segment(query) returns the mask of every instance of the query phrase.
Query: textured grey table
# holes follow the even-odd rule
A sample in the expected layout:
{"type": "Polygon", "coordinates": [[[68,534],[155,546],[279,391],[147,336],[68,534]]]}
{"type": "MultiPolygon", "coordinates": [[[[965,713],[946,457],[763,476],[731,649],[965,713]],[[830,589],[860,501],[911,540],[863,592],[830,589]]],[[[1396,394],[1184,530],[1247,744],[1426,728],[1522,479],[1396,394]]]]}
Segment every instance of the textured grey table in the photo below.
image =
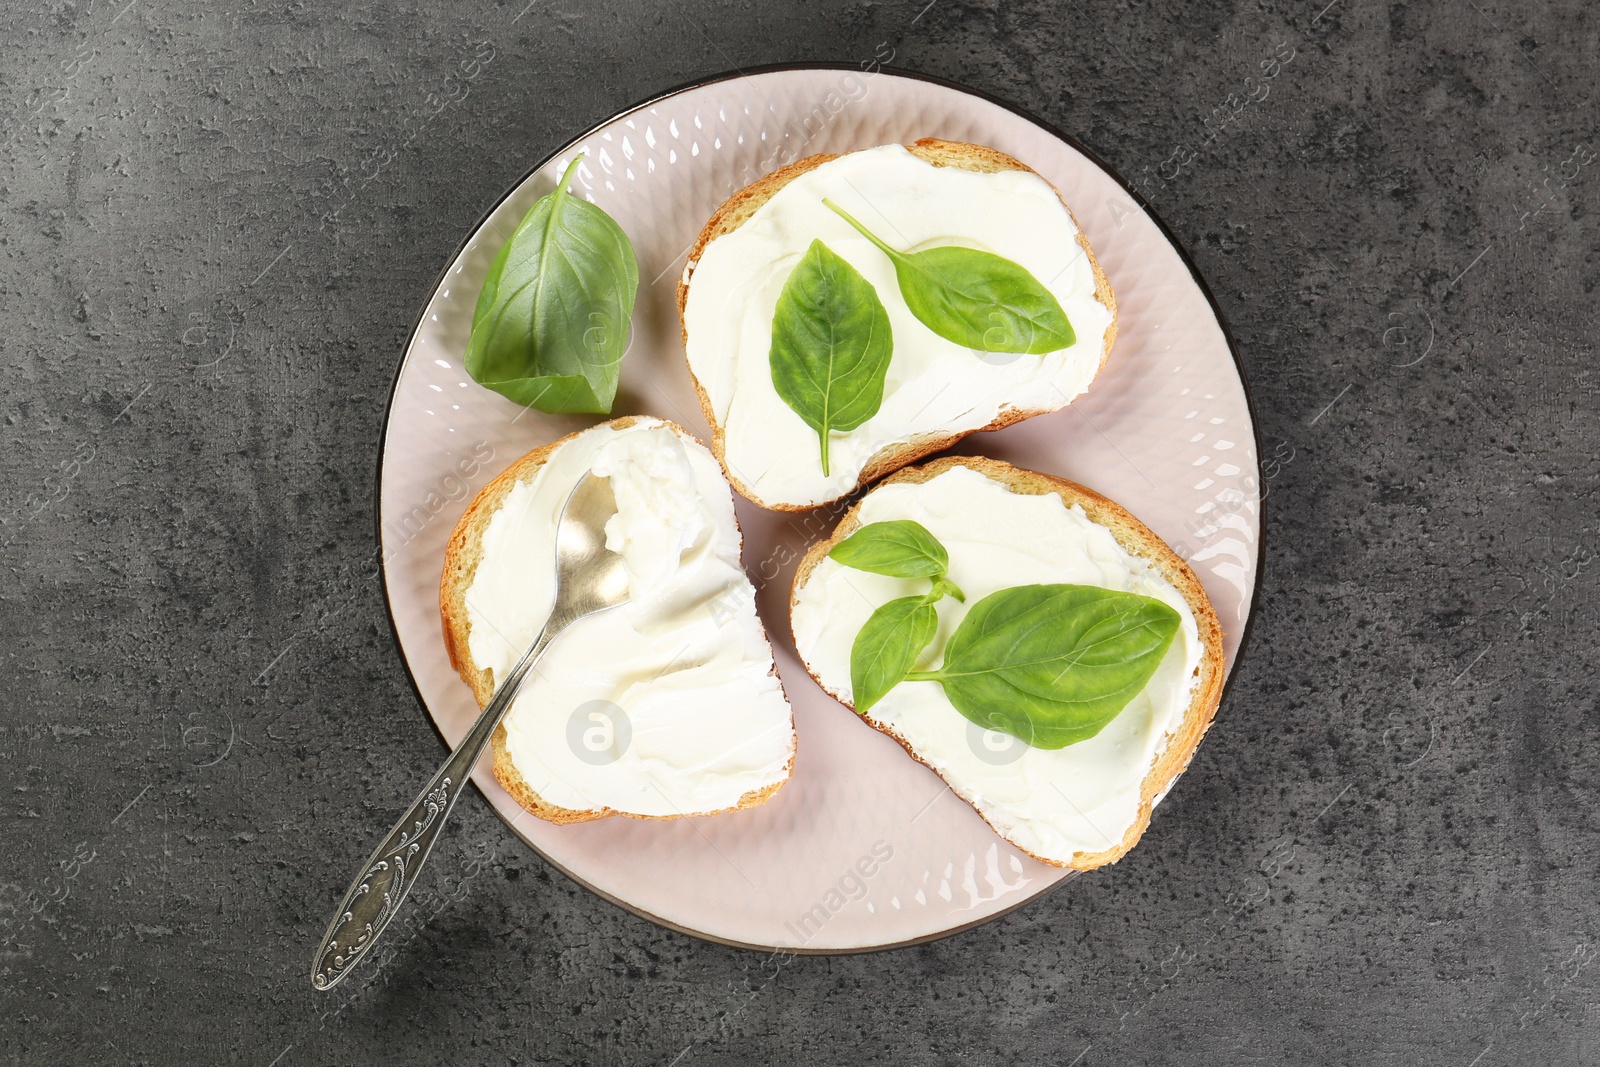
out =
{"type": "Polygon", "coordinates": [[[1600,838],[1595,375],[1598,19],[1579,3],[1257,4],[1166,13],[1151,6],[851,3],[589,6],[574,0],[410,6],[92,0],[0,13],[0,564],[0,799],[0,1059],[15,1064],[350,1064],[954,1062],[1424,1064],[1600,1063],[1600,903],[1592,883],[1600,838]],[[524,170],[575,132],[660,89],[736,65],[893,56],[892,63],[989,90],[1074,133],[1140,186],[1199,264],[1231,321],[1255,391],[1270,489],[1264,612],[1215,730],[1131,857],[989,926],[923,948],[786,964],[666,932],[599,900],[548,869],[472,796],[382,968],[323,996],[308,986],[309,955],[352,866],[345,826],[380,831],[442,754],[394,651],[378,586],[367,578],[379,420],[405,335],[437,271],[477,217],[524,170]],[[456,72],[484,41],[494,58],[465,81],[456,72]],[[1261,65],[1283,49],[1295,57],[1266,80],[1261,65]]]}

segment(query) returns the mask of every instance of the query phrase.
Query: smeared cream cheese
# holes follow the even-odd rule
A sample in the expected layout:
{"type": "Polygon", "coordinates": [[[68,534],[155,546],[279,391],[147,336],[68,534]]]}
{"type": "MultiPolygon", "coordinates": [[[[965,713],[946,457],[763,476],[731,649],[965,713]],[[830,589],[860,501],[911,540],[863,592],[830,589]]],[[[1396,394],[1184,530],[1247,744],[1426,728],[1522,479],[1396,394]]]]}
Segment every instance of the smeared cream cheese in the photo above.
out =
{"type": "Polygon", "coordinates": [[[1077,238],[1079,230],[1049,183],[1027,171],[980,173],[926,163],[897,144],[844,155],[792,179],[736,230],[710,241],[691,270],[684,316],[688,361],[725,433],[725,460],[731,474],[756,497],[768,504],[810,505],[828,501],[852,490],[870,459],[885,448],[925,435],[969,431],[987,425],[1008,410],[1035,411],[1061,408],[1087,388],[1098,369],[1112,312],[1095,297],[1095,273],[1077,238]],[[769,365],[772,317],[785,281],[814,238],[822,241],[870,280],[889,315],[894,346],[881,409],[862,426],[830,437],[830,477],[822,474],[816,433],[777,395],[769,365]],[[1076,344],[1046,355],[979,353],[940,338],[914,317],[900,294],[891,261],[822,202],[829,198],[892,246],[905,252],[961,244],[1006,257],[1024,266],[1057,298],[1075,330],[1076,344]]]}
{"type": "Polygon", "coordinates": [[[709,812],[736,806],[745,795],[785,780],[793,751],[792,713],[773,672],[772,654],[756,615],[753,588],[743,570],[731,494],[713,455],[656,420],[642,419],[624,429],[598,425],[558,447],[530,480],[516,483],[483,530],[483,554],[467,594],[469,655],[476,666],[503,678],[536,634],[554,602],[555,522],[574,484],[591,469],[609,479],[619,510],[606,526],[607,546],[625,557],[631,602],[577,622],[558,637],[527,681],[505,720],[508,753],[538,796],[562,808],[663,816],[709,812]]]}
{"type": "Polygon", "coordinates": [[[682,440],[670,433],[623,433],[594,450],[590,472],[609,480],[619,511],[606,523],[606,548],[623,555],[630,579],[630,594],[636,598],[655,590],[678,571],[683,552],[692,547],[706,526],[706,516],[682,440]]]}
{"type": "MultiPolygon", "coordinates": [[[[1006,734],[978,727],[952,707],[938,681],[901,682],[865,714],[874,722],[891,728],[1004,836],[1035,855],[1066,863],[1077,853],[1101,852],[1117,844],[1137,818],[1142,781],[1185,716],[1204,651],[1193,612],[1181,594],[1153,566],[1123,549],[1107,529],[1092,522],[1078,505],[1067,507],[1058,495],[1019,495],[971,468],[956,466],[925,482],[887,484],[867,494],[860,507],[861,523],[911,518],[928,528],[950,553],[950,577],[966,594],[966,604],[947,597],[938,603],[939,632],[917,669],[937,667],[945,644],[972,605],[999,589],[1030,584],[1063,583],[1099,586],[1157,598],[1179,612],[1181,628],[1150,682],[1107,727],[1091,739],[1054,750],[1032,748],[1006,734]]],[[[850,699],[850,650],[857,634],[875,608],[892,599],[927,592],[927,579],[897,579],[848,568],[824,558],[796,594],[792,620],[798,652],[825,688],[850,699]]]]}

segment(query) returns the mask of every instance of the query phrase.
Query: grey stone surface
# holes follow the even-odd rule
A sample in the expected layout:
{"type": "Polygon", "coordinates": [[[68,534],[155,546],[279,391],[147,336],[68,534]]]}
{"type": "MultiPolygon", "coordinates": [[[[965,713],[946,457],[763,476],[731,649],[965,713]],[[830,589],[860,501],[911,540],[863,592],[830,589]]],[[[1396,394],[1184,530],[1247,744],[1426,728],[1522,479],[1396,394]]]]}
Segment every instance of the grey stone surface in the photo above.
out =
{"type": "Polygon", "coordinates": [[[338,4],[88,0],[6,8],[0,57],[0,819],[0,1060],[16,1064],[877,1063],[1600,1064],[1596,647],[1596,286],[1600,281],[1596,15],[1577,0],[1223,5],[915,3],[338,4]],[[660,89],[736,65],[870,57],[886,44],[898,65],[994,92],[1075,134],[1143,189],[1207,276],[1236,334],[1259,407],[1270,491],[1263,612],[1218,726],[1130,858],[986,927],[922,948],[785,965],[657,929],[553,873],[472,796],[379,974],[321,996],[307,982],[309,956],[350,865],[342,828],[359,819],[377,834],[442,753],[395,655],[378,587],[361,576],[373,543],[373,474],[385,396],[405,335],[436,273],[481,211],[530,165],[579,130],[660,89]],[[462,99],[449,76],[481,40],[496,54],[462,99]],[[1268,80],[1262,61],[1294,53],[1268,80]]]}

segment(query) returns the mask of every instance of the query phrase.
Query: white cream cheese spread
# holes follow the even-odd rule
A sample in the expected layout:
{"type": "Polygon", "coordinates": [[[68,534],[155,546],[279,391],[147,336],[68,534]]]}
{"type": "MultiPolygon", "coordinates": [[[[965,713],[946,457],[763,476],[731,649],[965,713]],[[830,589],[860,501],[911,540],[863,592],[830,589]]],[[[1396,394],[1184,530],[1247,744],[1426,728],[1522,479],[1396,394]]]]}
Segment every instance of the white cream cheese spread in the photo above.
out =
{"type": "Polygon", "coordinates": [[[1079,230],[1049,183],[1027,171],[981,173],[929,164],[896,144],[843,155],[791,180],[736,229],[711,241],[692,265],[684,316],[688,362],[724,432],[724,458],[731,475],[760,502],[812,506],[852,490],[869,461],[882,450],[920,437],[977,430],[1009,411],[1035,412],[1060,408],[1085,391],[1098,370],[1112,313],[1095,295],[1095,271],[1077,238],[1079,230]],[[814,238],[820,240],[870,280],[891,321],[893,352],[880,411],[855,430],[830,436],[830,477],[822,474],[816,432],[783,402],[773,386],[769,361],[773,314],[784,283],[814,238]],[[956,244],[995,253],[1022,265],[1057,298],[1073,327],[1076,344],[1045,355],[979,353],[943,339],[914,317],[901,295],[890,260],[822,202],[827,197],[901,252],[956,244]]]}
{"type": "MultiPolygon", "coordinates": [[[[966,593],[965,604],[948,597],[938,602],[939,632],[917,669],[937,667],[944,645],[971,606],[988,594],[1017,585],[1056,583],[1092,585],[1157,598],[1180,613],[1180,629],[1150,683],[1094,738],[1054,750],[1033,748],[1001,732],[983,730],[955,710],[937,681],[901,682],[866,713],[873,722],[890,728],[1008,839],[1035,855],[1066,863],[1077,853],[1099,853],[1118,844],[1137,819],[1143,780],[1185,717],[1204,650],[1193,612],[1180,592],[1146,561],[1130,554],[1076,505],[1069,508],[1056,494],[1020,495],[971,468],[956,466],[921,484],[895,483],[871,491],[860,504],[860,523],[910,518],[924,525],[949,551],[950,579],[966,593]]],[[[928,579],[897,579],[848,568],[827,557],[819,562],[795,597],[792,620],[798,652],[825,688],[850,699],[850,651],[857,634],[875,608],[892,599],[927,592],[928,579]]]]}
{"type": "Polygon", "coordinates": [[[772,653],[756,615],[753,589],[742,568],[731,493],[713,455],[657,420],[642,419],[625,428],[598,426],[557,447],[532,478],[513,486],[482,532],[482,556],[466,595],[472,664],[502,678],[537,633],[554,602],[555,522],[574,484],[589,470],[609,478],[619,510],[606,526],[607,546],[623,555],[632,597],[628,603],[574,623],[553,642],[505,718],[508,754],[531,788],[548,803],[579,811],[606,809],[638,815],[669,816],[722,810],[787,778],[794,745],[792,713],[773,670],[772,653]]]}

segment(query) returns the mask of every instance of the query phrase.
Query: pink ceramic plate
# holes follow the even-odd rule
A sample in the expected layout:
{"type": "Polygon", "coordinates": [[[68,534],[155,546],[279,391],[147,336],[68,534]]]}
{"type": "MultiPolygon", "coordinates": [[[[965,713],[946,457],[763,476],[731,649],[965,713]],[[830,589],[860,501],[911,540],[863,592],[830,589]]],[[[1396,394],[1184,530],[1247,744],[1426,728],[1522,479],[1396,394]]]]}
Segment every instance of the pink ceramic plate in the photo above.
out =
{"type": "MultiPolygon", "coordinates": [[[[515,187],[474,232],[440,279],[412,335],[393,390],[383,444],[378,510],[388,598],[400,649],[430,716],[451,744],[462,738],[478,709],[449,664],[441,636],[437,591],[445,542],[472,493],[522,453],[599,420],[528,412],[470,381],[460,365],[480,284],[501,242],[577,151],[587,153],[575,189],[607,210],[632,237],[641,267],[641,290],[615,414],[647,413],[671,419],[708,439],[687,375],[673,295],[687,250],[712,212],[729,194],[771,169],[802,156],[935,137],[991,145],[1024,161],[1061,189],[1088,234],[1116,292],[1121,325],[1110,363],[1089,391],[1068,409],[969,439],[962,448],[1079,481],[1120,501],[1192,562],[1223,620],[1230,671],[1248,620],[1258,567],[1259,498],[1255,430],[1239,368],[1213,305],[1186,259],[1119,180],[1060,134],[1000,104],[952,86],[908,75],[814,66],[718,78],[637,106],[569,144],[515,187]]],[[[664,925],[724,943],[801,951],[858,951],[931,939],[996,917],[1059,884],[1069,873],[1034,861],[1001,840],[931,772],[819,690],[799,664],[788,637],[787,595],[796,557],[834,524],[836,513],[780,514],[739,501],[746,562],[796,717],[799,745],[793,780],[764,806],[727,815],[664,822],[617,819],[556,827],[524,813],[481,763],[475,781],[512,828],[546,859],[605,898],[664,925]]],[[[1158,816],[1148,834],[1169,832],[1158,816]]]]}

